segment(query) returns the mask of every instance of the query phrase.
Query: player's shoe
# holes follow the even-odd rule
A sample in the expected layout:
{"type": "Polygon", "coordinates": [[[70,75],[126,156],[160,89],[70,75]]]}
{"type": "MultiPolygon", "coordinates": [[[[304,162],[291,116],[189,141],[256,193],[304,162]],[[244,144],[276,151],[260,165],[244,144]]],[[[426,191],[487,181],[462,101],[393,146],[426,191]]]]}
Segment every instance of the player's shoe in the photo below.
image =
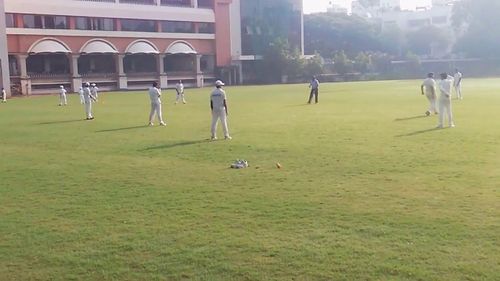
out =
{"type": "Polygon", "coordinates": [[[155,123],[151,122],[147,125],[150,126],[154,126],[154,124],[155,123]]]}
{"type": "Polygon", "coordinates": [[[451,124],[450,123],[449,128],[455,128],[455,124],[451,124]]]}
{"type": "Polygon", "coordinates": [[[225,136],[225,140],[232,140],[232,137],[230,136],[225,136]]]}
{"type": "Polygon", "coordinates": [[[212,141],[218,140],[217,139],[217,137],[215,136],[213,136],[209,139],[212,141]]]}
{"type": "Polygon", "coordinates": [[[160,125],[161,126],[166,126],[166,123],[165,122],[161,122],[160,125]]]}
{"type": "Polygon", "coordinates": [[[426,111],[425,114],[426,116],[430,116],[431,112],[430,111],[426,111]]]}
{"type": "Polygon", "coordinates": [[[437,127],[436,125],[436,129],[442,129],[444,127],[442,125],[438,125],[437,127]]]}

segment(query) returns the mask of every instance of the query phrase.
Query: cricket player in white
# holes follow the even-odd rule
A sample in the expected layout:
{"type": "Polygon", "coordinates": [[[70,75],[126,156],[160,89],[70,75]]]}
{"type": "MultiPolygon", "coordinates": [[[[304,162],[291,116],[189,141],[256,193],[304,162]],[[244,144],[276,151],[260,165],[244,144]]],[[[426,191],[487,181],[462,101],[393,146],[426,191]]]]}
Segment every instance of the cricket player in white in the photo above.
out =
{"type": "Polygon", "coordinates": [[[5,89],[6,88],[2,88],[2,93],[1,91],[2,97],[2,103],[6,103],[6,99],[7,95],[5,89]]]}
{"type": "Polygon", "coordinates": [[[99,88],[97,87],[95,83],[92,83],[91,85],[92,87],[90,89],[92,94],[95,98],[96,103],[98,99],[98,92],[99,88]]]}
{"type": "Polygon", "coordinates": [[[227,141],[232,139],[229,134],[227,122],[228,110],[226,96],[226,92],[221,88],[225,85],[222,81],[218,80],[215,83],[216,89],[213,90],[210,97],[210,104],[212,113],[211,134],[211,140],[216,140],[217,138],[216,134],[217,126],[218,121],[220,120],[222,124],[224,136],[227,141]]]}
{"type": "Polygon", "coordinates": [[[425,95],[429,101],[429,108],[425,113],[428,117],[431,113],[438,114],[437,107],[436,85],[436,81],[434,79],[434,73],[429,73],[426,78],[423,82],[421,86],[421,91],[422,95],[425,95]],[[425,91],[424,93],[424,89],[425,87],[425,91]]]}
{"type": "Polygon", "coordinates": [[[450,129],[451,128],[455,127],[453,120],[452,108],[451,103],[451,94],[453,82],[453,79],[449,77],[447,73],[441,73],[441,80],[439,83],[439,88],[441,93],[439,100],[439,123],[437,128],[443,128],[445,111],[448,119],[450,129]]]}
{"type": "Polygon", "coordinates": [[[59,106],[65,105],[66,107],[67,103],[67,99],[66,95],[67,91],[65,89],[63,85],[60,86],[59,101],[59,106]]]}
{"type": "Polygon", "coordinates": [[[454,88],[457,95],[457,98],[462,100],[463,99],[461,87],[461,84],[463,76],[461,72],[460,73],[458,69],[455,69],[455,73],[453,77],[454,77],[454,88]]]}
{"type": "Polygon", "coordinates": [[[176,85],[176,90],[177,94],[176,99],[175,105],[176,104],[182,99],[183,104],[187,104],[186,103],[184,92],[184,86],[182,80],[180,80],[176,85]]]}
{"type": "Polygon", "coordinates": [[[79,90],[78,95],[79,93],[80,103],[83,104],[85,103],[84,95],[84,92],[83,87],[80,87],[79,90]]]}
{"type": "Polygon", "coordinates": [[[161,92],[159,88],[158,87],[158,83],[154,82],[152,86],[149,90],[149,95],[151,102],[151,111],[149,117],[149,126],[153,126],[154,125],[153,120],[156,113],[157,116],[161,126],[166,126],[166,123],[163,121],[162,116],[161,96],[161,92]]]}
{"type": "Polygon", "coordinates": [[[92,114],[92,102],[95,101],[96,101],[96,99],[92,94],[90,89],[90,85],[88,82],[84,84],[83,92],[85,104],[86,120],[93,120],[94,118],[92,114]]]}

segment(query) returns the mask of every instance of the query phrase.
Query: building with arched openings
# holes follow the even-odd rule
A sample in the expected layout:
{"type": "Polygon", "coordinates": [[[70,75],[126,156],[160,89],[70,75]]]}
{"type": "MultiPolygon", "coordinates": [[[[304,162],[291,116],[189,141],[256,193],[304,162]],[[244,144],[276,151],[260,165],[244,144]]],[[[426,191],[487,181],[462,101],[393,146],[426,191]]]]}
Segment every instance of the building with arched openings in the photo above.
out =
{"type": "MultiPolygon", "coordinates": [[[[266,9],[266,1],[258,0],[46,0],[3,0],[5,7],[0,7],[2,19],[6,26],[0,28],[8,39],[0,42],[0,58],[7,71],[3,72],[14,91],[24,94],[52,93],[60,84],[76,92],[83,82],[95,82],[102,90],[124,90],[143,89],[157,80],[163,88],[173,85],[180,79],[188,86],[200,87],[219,78],[235,84],[244,82],[250,65],[260,58],[258,53],[254,53],[246,45],[253,44],[245,41],[246,27],[243,21],[255,11],[266,9]],[[245,8],[251,6],[253,10],[245,8]]],[[[294,14],[293,31],[286,35],[303,52],[302,0],[278,0],[289,5],[294,14]]]]}

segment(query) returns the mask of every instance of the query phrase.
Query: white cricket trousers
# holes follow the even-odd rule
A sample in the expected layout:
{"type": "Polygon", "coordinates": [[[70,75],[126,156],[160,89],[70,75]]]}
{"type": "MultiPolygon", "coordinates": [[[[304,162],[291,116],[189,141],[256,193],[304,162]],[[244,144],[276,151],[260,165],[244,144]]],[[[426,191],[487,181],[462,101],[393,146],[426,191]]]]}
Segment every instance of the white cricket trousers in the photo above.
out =
{"type": "Polygon", "coordinates": [[[85,103],[85,99],[83,95],[79,95],[80,99],[80,103],[83,104],[85,103]]]}
{"type": "Polygon", "coordinates": [[[177,103],[182,100],[183,103],[186,103],[185,98],[185,97],[184,93],[177,93],[176,102],[177,103]]]}
{"type": "Polygon", "coordinates": [[[227,122],[227,115],[224,107],[219,109],[214,108],[212,111],[212,115],[211,132],[212,137],[215,138],[216,136],[217,125],[220,118],[220,120],[222,125],[224,136],[225,137],[229,137],[229,134],[227,122]]]}
{"type": "Polygon", "coordinates": [[[92,111],[92,101],[87,101],[85,102],[85,106],[86,118],[88,119],[93,118],[92,111]]]}
{"type": "Polygon", "coordinates": [[[149,122],[152,123],[155,115],[157,116],[160,123],[163,123],[162,112],[162,110],[161,103],[151,103],[151,109],[149,118],[149,122]]]}
{"type": "Polygon", "coordinates": [[[59,105],[66,105],[67,103],[67,99],[66,94],[60,94],[60,100],[59,105]]]}
{"type": "Polygon", "coordinates": [[[450,126],[454,125],[453,117],[452,112],[451,98],[449,98],[441,97],[439,101],[439,122],[438,126],[443,126],[445,117],[445,113],[446,115],[450,126]]]}
{"type": "Polygon", "coordinates": [[[461,84],[457,85],[454,86],[456,94],[457,94],[457,98],[459,99],[463,99],[461,87],[461,84]]]}
{"type": "Polygon", "coordinates": [[[438,112],[437,109],[437,103],[436,96],[431,94],[426,94],[426,96],[429,102],[429,107],[428,111],[432,113],[434,113],[438,112]]]}

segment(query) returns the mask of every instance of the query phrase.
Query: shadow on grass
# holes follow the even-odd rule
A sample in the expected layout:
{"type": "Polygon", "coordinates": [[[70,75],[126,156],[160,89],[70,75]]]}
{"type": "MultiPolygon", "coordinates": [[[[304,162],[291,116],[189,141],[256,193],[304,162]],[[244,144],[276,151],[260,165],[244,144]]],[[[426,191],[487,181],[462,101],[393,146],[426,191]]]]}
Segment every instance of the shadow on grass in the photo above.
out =
{"type": "Polygon", "coordinates": [[[444,128],[434,128],[423,130],[416,131],[411,133],[399,135],[394,136],[397,137],[406,137],[413,136],[421,134],[428,133],[435,131],[439,131],[442,130],[447,129],[446,127],[444,128]]]}
{"type": "Polygon", "coordinates": [[[151,127],[146,125],[142,125],[140,126],[126,127],[120,128],[110,129],[95,131],[99,133],[110,132],[120,131],[129,130],[145,128],[147,128],[151,127]]]}
{"type": "Polygon", "coordinates": [[[418,119],[425,118],[428,116],[422,115],[417,115],[419,116],[415,116],[403,118],[398,118],[394,120],[396,121],[406,121],[418,119]]]}
{"type": "Polygon", "coordinates": [[[203,140],[185,141],[162,145],[149,147],[141,150],[142,151],[158,150],[163,149],[169,149],[173,148],[178,147],[193,145],[197,144],[210,142],[210,140],[209,139],[205,139],[203,140]]]}
{"type": "Polygon", "coordinates": [[[79,122],[83,122],[87,120],[83,119],[78,119],[76,120],[67,120],[57,121],[43,122],[38,124],[40,125],[44,125],[61,124],[68,123],[79,122]]]}

